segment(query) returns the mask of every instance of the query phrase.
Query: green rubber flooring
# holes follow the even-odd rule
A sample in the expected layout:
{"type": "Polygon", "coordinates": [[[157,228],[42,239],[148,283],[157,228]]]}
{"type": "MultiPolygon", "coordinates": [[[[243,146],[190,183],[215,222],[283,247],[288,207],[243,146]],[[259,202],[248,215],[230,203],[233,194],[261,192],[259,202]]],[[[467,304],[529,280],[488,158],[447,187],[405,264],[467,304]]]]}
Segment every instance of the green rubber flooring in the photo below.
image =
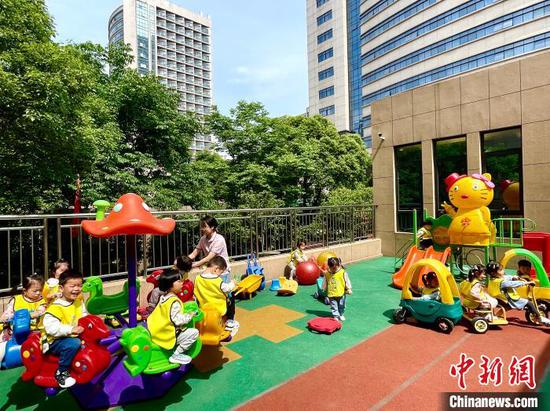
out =
{"type": "MultiPolygon", "coordinates": [[[[279,297],[266,289],[251,300],[237,302],[237,306],[250,311],[274,304],[303,313],[305,316],[288,324],[304,332],[279,343],[273,343],[259,336],[252,336],[228,345],[231,350],[237,352],[242,358],[228,363],[213,371],[203,374],[194,369],[163,398],[123,407],[129,410],[151,409],[224,410],[234,407],[308,370],[379,332],[391,325],[391,313],[399,303],[400,293],[389,286],[394,261],[394,257],[381,257],[347,266],[353,288],[353,294],[347,300],[346,321],[342,330],[330,336],[310,333],[306,328],[307,321],[315,317],[329,314],[331,309],[312,297],[316,286],[300,286],[298,293],[291,297],[279,297]]],[[[54,397],[46,398],[42,390],[29,383],[24,383],[19,378],[23,370],[19,368],[0,372],[0,410],[45,409],[69,410],[79,408],[70,392],[64,391],[54,397]]]]}

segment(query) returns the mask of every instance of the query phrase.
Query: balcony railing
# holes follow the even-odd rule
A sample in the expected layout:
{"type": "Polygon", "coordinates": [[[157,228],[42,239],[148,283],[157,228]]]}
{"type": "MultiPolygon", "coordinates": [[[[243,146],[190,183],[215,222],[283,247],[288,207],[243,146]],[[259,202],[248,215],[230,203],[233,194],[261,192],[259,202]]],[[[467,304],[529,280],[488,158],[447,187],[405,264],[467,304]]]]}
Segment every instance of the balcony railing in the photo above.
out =
{"type": "MultiPolygon", "coordinates": [[[[226,210],[177,211],[154,212],[159,217],[170,217],[176,220],[176,228],[169,236],[139,236],[136,244],[140,274],[172,264],[176,256],[190,253],[197,244],[200,237],[199,220],[205,214],[214,216],[220,224],[218,230],[226,239],[230,257],[234,260],[242,259],[253,251],[261,256],[285,253],[299,240],[304,239],[310,247],[319,247],[365,239],[374,237],[374,210],[372,205],[356,205],[352,206],[226,210]]],[[[125,235],[104,239],[90,237],[81,229],[81,220],[94,218],[95,214],[80,214],[26,215],[0,216],[0,293],[14,292],[20,285],[24,276],[35,272],[47,274],[49,262],[62,258],[69,260],[72,266],[86,275],[97,275],[107,278],[120,277],[126,275],[125,235]]]]}

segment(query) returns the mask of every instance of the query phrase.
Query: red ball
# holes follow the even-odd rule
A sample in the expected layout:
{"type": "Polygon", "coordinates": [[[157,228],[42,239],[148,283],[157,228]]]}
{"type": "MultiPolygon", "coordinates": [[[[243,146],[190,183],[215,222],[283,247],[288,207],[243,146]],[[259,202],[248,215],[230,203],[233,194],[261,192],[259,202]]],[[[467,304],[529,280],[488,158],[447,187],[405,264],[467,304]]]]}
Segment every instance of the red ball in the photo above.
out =
{"type": "Polygon", "coordinates": [[[316,284],[316,280],[320,277],[320,270],[316,263],[312,261],[307,261],[305,262],[299,263],[296,269],[297,282],[301,285],[311,285],[316,284]]]}

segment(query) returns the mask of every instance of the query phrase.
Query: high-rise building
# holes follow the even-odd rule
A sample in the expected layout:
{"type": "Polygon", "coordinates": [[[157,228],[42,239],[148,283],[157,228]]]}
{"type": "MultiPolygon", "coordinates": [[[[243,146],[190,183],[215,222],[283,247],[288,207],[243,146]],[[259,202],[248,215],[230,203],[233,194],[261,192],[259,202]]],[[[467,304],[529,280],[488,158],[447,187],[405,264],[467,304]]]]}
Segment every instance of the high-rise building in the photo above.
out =
{"type": "MultiPolygon", "coordinates": [[[[200,116],[210,113],[212,105],[212,65],[211,42],[211,21],[209,17],[197,14],[164,0],[123,0],[123,4],[114,11],[109,18],[109,44],[122,42],[130,45],[134,56],[132,66],[142,73],[154,73],[167,87],[177,90],[180,97],[179,110],[193,112],[200,116]]],[[[212,136],[204,135],[196,135],[190,148],[194,152],[208,149],[212,143],[212,136]]]]}
{"type": "Polygon", "coordinates": [[[309,71],[309,113],[325,115],[333,121],[339,130],[350,130],[360,133],[367,145],[372,146],[370,103],[424,85],[535,52],[547,47],[546,36],[550,36],[550,2],[519,0],[377,0],[307,0],[308,53],[309,71]]]}

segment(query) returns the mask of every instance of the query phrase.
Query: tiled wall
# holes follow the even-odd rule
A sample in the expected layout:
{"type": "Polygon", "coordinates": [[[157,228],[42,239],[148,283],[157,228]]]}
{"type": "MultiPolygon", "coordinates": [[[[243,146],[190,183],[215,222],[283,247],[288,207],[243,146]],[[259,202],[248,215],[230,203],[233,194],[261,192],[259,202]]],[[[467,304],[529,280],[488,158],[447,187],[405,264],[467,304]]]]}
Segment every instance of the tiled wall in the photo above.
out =
{"type": "Polygon", "coordinates": [[[432,139],[465,135],[467,139],[468,173],[479,172],[481,168],[480,132],[516,126],[522,127],[524,216],[533,219],[537,225],[537,230],[550,231],[550,51],[529,56],[423,87],[372,103],[373,168],[374,202],[376,206],[376,236],[382,239],[382,250],[384,255],[393,255],[403,237],[395,234],[395,193],[394,146],[422,142],[422,162],[424,207],[433,215],[437,206],[434,202],[432,139]],[[381,132],[384,140],[378,137],[381,132]]]}

